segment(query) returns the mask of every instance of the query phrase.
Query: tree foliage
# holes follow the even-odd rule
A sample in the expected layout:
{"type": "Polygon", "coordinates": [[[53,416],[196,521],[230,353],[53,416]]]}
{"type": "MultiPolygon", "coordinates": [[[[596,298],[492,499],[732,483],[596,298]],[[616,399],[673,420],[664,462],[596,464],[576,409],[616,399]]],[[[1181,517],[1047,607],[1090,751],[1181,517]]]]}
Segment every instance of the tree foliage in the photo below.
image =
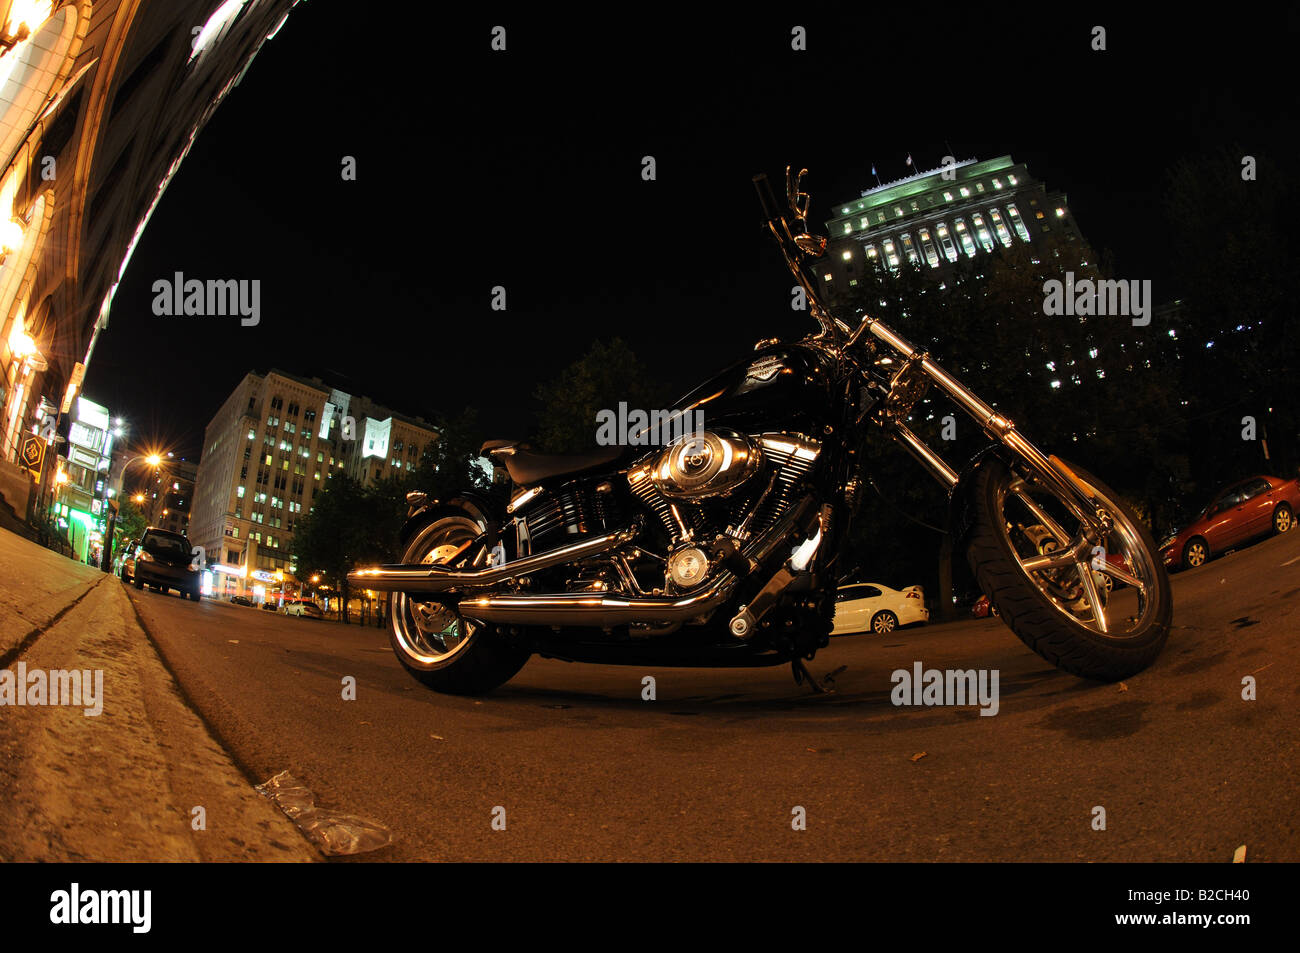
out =
{"type": "Polygon", "coordinates": [[[539,449],[552,453],[575,453],[590,450],[595,443],[597,412],[603,409],[617,410],[619,402],[626,402],[629,408],[649,410],[664,407],[665,396],[655,378],[647,373],[629,346],[618,337],[607,343],[595,341],[585,354],[549,381],[539,386],[535,395],[542,405],[535,442],[539,449]]]}

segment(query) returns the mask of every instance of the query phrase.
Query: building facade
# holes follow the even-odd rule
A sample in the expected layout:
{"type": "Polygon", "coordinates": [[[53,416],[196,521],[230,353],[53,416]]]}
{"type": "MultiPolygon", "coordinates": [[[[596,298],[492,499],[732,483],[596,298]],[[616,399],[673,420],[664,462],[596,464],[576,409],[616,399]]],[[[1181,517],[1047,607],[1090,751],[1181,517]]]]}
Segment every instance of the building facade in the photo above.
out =
{"type": "Polygon", "coordinates": [[[197,478],[198,465],[191,461],[168,454],[160,466],[152,471],[145,506],[146,515],[149,525],[184,535],[188,534],[189,522],[194,490],[197,478]]]}
{"type": "Polygon", "coordinates": [[[24,466],[32,435],[41,435],[46,417],[55,416],[57,433],[64,434],[92,361],[96,340],[108,327],[114,294],[156,205],[202,129],[264,45],[279,29],[297,0],[0,0],[0,496],[20,516],[51,500],[56,476],[53,438],[38,470],[24,466]]]}
{"type": "Polygon", "coordinates": [[[53,517],[66,534],[76,558],[98,564],[107,523],[106,501],[110,487],[109,472],[113,449],[114,432],[108,408],[80,396],[75,403],[67,440],[67,456],[58,458],[53,517]]]}
{"type": "Polygon", "coordinates": [[[857,286],[867,270],[880,265],[896,271],[904,261],[930,270],[939,281],[961,262],[1020,244],[1049,255],[1049,246],[1083,242],[1064,193],[1049,190],[1045,184],[1032,178],[1026,166],[1007,155],[988,160],[968,159],[924,172],[862,192],[858,198],[834,205],[835,217],[826,221],[828,240],[826,255],[813,266],[828,289],[843,292],[857,286]]]}
{"type": "Polygon", "coordinates": [[[332,388],[317,378],[305,379],[274,369],[265,373],[249,372],[207,425],[190,516],[190,540],[204,550],[214,596],[247,595],[260,603],[281,593],[299,569],[292,555],[293,534],[299,521],[311,511],[315,494],[339,472],[367,484],[416,468],[424,449],[438,437],[437,431],[421,418],[399,415],[369,399],[332,388]]]}

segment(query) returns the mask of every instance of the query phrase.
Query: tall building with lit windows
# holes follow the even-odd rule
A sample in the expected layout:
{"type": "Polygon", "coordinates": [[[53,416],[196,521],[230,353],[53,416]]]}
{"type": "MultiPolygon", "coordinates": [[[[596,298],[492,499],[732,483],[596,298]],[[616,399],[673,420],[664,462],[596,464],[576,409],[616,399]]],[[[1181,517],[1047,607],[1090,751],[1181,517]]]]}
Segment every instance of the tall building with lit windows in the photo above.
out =
{"type": "Polygon", "coordinates": [[[425,448],[439,437],[437,431],[421,418],[398,414],[364,396],[353,396],[314,378],[307,379],[273,369],[265,373],[249,372],[226,400],[206,428],[189,521],[189,538],[202,548],[211,576],[208,580],[215,595],[244,594],[260,602],[276,597],[285,576],[291,577],[299,570],[291,554],[293,534],[299,521],[312,510],[315,494],[335,475],[343,472],[366,485],[416,468],[425,448]]]}
{"type": "Polygon", "coordinates": [[[1074,220],[1065,194],[1049,190],[1045,184],[1032,178],[1025,165],[1006,155],[983,161],[970,159],[924,172],[862,192],[859,197],[834,205],[835,216],[826,222],[829,240],[826,254],[814,267],[824,283],[837,291],[849,291],[876,263],[895,270],[905,260],[931,271],[940,280],[960,262],[1021,244],[1048,256],[1053,245],[1079,243],[1087,248],[1074,220]]]}

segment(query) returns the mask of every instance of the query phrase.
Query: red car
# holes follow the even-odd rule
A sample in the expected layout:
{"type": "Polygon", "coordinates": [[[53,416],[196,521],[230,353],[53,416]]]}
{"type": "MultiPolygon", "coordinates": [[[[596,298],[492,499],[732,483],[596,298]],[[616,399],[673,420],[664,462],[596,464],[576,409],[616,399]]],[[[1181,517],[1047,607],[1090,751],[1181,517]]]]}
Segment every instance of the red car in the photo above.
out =
{"type": "Polygon", "coordinates": [[[1171,568],[1192,568],[1201,565],[1210,557],[1266,535],[1288,532],[1295,524],[1295,513],[1300,507],[1300,480],[1260,475],[1242,480],[1220,491],[1211,502],[1188,526],[1163,540],[1160,545],[1164,563],[1171,568]]]}

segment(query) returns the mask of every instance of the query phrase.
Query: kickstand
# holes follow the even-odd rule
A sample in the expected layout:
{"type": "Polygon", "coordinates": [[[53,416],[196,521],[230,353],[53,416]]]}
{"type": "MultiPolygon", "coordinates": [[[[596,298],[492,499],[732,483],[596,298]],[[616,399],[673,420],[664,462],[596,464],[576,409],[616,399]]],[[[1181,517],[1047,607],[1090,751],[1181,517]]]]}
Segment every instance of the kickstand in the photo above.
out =
{"type": "Polygon", "coordinates": [[[802,685],[806,678],[812,691],[817,694],[829,694],[834,693],[834,689],[825,686],[807,669],[802,658],[796,657],[792,662],[792,674],[797,685],[802,685]]]}

